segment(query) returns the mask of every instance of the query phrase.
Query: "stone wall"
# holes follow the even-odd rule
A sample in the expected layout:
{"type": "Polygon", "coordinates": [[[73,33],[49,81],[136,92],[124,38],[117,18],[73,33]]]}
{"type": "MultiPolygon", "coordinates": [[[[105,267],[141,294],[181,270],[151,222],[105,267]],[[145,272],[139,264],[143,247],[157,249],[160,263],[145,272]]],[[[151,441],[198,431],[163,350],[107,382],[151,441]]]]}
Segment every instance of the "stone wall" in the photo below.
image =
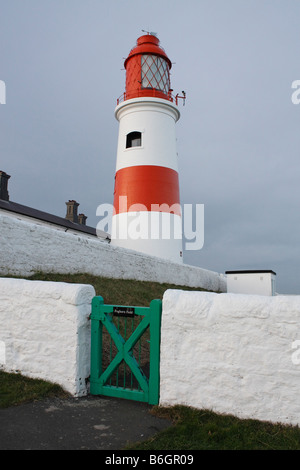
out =
{"type": "Polygon", "coordinates": [[[191,266],[174,263],[158,258],[142,254],[134,251],[112,246],[97,237],[87,236],[80,233],[65,231],[54,226],[47,225],[14,215],[4,211],[0,212],[0,276],[12,275],[26,277],[38,271],[48,272],[69,273],[85,272],[95,275],[114,278],[164,282],[193,287],[199,287],[213,291],[226,291],[226,282],[225,277],[215,272],[191,266]]]}
{"type": "Polygon", "coordinates": [[[0,278],[0,369],[9,372],[19,372],[28,377],[40,378],[49,382],[57,383],[74,396],[87,395],[87,385],[86,381],[90,373],[90,322],[88,318],[91,312],[91,302],[95,292],[93,286],[85,285],[0,278]]]}
{"type": "MultiPolygon", "coordinates": [[[[191,292],[179,290],[166,290],[163,299],[161,338],[160,387],[160,405],[167,406],[181,404],[201,409],[209,409],[219,413],[231,414],[241,418],[249,418],[287,424],[300,425],[300,405],[298,397],[300,382],[300,340],[299,336],[300,296],[264,296],[233,294],[218,294],[207,292],[191,292]]],[[[90,374],[90,322],[91,302],[95,292],[93,286],[2,278],[0,282],[0,368],[9,372],[18,371],[25,375],[57,383],[74,396],[82,396],[88,393],[88,385],[86,381],[90,374]]]]}
{"type": "Polygon", "coordinates": [[[242,418],[249,418],[300,425],[300,404],[299,400],[300,372],[299,350],[295,349],[300,346],[300,296],[265,296],[234,294],[220,294],[169,290],[164,293],[161,338],[161,377],[160,404],[164,406],[182,404],[202,409],[209,409],[220,413],[233,414],[242,418]]]}

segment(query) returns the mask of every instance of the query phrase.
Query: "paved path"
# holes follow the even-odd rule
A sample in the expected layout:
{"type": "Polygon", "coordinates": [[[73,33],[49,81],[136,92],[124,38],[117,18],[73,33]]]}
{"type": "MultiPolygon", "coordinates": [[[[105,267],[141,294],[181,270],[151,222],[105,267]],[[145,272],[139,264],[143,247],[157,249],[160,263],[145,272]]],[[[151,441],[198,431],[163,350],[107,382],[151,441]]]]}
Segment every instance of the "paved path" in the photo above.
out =
{"type": "Polygon", "coordinates": [[[126,400],[91,396],[82,398],[50,399],[30,403],[0,410],[0,450],[114,450],[121,450],[127,443],[145,440],[165,428],[171,425],[170,421],[158,418],[149,413],[151,407],[147,404],[126,400]]]}

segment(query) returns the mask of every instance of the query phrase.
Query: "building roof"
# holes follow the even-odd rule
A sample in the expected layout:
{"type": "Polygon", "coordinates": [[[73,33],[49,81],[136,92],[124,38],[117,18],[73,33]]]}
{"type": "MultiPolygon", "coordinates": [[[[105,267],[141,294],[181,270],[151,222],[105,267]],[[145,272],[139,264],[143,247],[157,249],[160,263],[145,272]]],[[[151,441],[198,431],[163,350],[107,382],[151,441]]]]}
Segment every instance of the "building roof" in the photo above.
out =
{"type": "Polygon", "coordinates": [[[73,230],[93,236],[98,237],[109,240],[110,238],[109,234],[103,231],[97,230],[95,228],[80,224],[75,223],[68,220],[64,218],[57,216],[26,206],[10,201],[0,199],[0,209],[1,209],[18,214],[53,224],[65,228],[67,232],[68,229],[73,230]]]}
{"type": "Polygon", "coordinates": [[[275,275],[277,274],[272,270],[237,270],[235,271],[225,271],[225,274],[244,274],[267,273],[271,273],[275,275]]]}

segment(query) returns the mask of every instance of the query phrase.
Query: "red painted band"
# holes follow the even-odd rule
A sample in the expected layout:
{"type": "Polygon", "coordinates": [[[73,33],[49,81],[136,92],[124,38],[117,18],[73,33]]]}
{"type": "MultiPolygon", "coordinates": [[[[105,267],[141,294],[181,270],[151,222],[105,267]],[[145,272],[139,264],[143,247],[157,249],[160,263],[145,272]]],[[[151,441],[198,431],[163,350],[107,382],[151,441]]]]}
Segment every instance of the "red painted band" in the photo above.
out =
{"type": "Polygon", "coordinates": [[[115,174],[114,209],[114,214],[133,211],[155,211],[173,213],[181,216],[179,192],[179,182],[178,173],[174,170],[169,168],[158,166],[145,165],[143,166],[134,166],[121,169],[115,174]]]}

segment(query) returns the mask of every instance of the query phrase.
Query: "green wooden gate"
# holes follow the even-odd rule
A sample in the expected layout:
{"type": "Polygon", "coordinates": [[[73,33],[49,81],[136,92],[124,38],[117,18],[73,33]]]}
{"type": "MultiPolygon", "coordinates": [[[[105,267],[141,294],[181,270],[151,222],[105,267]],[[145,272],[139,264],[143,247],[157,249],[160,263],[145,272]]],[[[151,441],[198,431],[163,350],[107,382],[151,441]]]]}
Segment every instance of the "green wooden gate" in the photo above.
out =
{"type": "Polygon", "coordinates": [[[158,404],[159,400],[160,329],[162,306],[161,300],[152,300],[149,307],[134,307],[104,304],[103,298],[99,296],[94,298],[92,302],[91,325],[91,360],[90,391],[91,395],[103,395],[123,398],[146,402],[152,405],[158,404]]]}

